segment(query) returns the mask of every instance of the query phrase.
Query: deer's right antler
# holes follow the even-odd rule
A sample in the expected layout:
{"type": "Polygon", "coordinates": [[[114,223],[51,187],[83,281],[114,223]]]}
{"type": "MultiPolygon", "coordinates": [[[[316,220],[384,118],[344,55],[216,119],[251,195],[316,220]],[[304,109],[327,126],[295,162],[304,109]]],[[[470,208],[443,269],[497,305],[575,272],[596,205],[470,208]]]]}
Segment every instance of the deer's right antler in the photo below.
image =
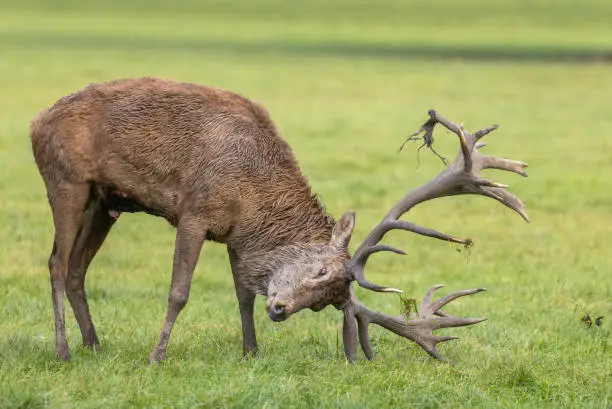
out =
{"type": "MultiPolygon", "coordinates": [[[[446,118],[434,110],[428,112],[430,119],[412,136],[422,134],[425,141],[432,141],[433,130],[438,123],[458,135],[461,148],[455,160],[433,179],[427,183],[407,193],[371,231],[347,263],[347,268],[354,279],[361,287],[380,292],[402,292],[397,289],[371,283],[365,278],[364,269],[370,255],[382,251],[389,251],[399,254],[406,254],[401,250],[379,243],[388,232],[395,229],[407,230],[421,235],[470,246],[473,240],[458,238],[399,219],[405,213],[418,204],[439,197],[467,194],[477,194],[493,198],[518,213],[525,221],[529,222],[524,205],[518,197],[506,190],[508,186],[483,178],[479,172],[488,168],[510,171],[526,177],[526,163],[519,161],[481,154],[478,149],[486,145],[479,140],[499,127],[495,124],[471,134],[464,127],[446,118]]],[[[434,286],[427,294],[421,305],[420,315],[411,317],[407,321],[399,317],[392,317],[369,310],[358,301],[351,290],[351,299],[344,307],[344,338],[345,352],[349,360],[356,359],[356,345],[355,340],[358,334],[361,345],[367,357],[371,359],[374,355],[368,337],[368,323],[374,323],[382,326],[397,334],[415,341],[434,357],[441,359],[435,348],[437,343],[453,339],[453,337],[437,337],[431,332],[438,328],[472,325],[485,319],[457,318],[448,316],[440,311],[441,307],[458,297],[484,291],[483,289],[461,291],[432,302],[431,294],[441,286],[434,286]]]]}

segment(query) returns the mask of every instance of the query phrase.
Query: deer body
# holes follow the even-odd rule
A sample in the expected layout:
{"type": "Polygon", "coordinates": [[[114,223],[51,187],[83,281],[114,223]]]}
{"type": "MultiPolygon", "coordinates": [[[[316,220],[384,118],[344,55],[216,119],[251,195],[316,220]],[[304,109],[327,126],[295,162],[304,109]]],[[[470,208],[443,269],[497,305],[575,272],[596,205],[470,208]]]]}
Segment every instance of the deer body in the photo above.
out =
{"type": "MultiPolygon", "coordinates": [[[[290,148],[281,137],[264,108],[234,93],[214,88],[147,78],[92,85],[59,101],[36,118],[31,125],[31,138],[35,159],[46,185],[56,225],[56,237],[50,263],[56,305],[61,302],[61,275],[67,275],[67,294],[82,330],[85,344],[94,345],[98,343],[88,310],[84,289],[86,267],[120,213],[142,211],[163,217],[178,229],[170,308],[176,316],[188,299],[189,281],[204,239],[227,244],[241,309],[251,322],[253,300],[256,293],[267,295],[271,277],[280,268],[278,261],[288,257],[305,244],[324,245],[330,241],[335,222],[324,210],[302,174],[290,148]]],[[[279,318],[316,303],[317,299],[293,300],[301,302],[290,307],[292,300],[282,299],[283,314],[279,318]]],[[[254,329],[246,332],[245,353],[256,349],[254,329]]],[[[301,277],[297,274],[277,278],[289,286],[298,287],[301,277]]],[[[161,345],[151,359],[156,360],[163,358],[167,336],[162,336],[161,345]]],[[[61,334],[59,356],[68,358],[61,334]]],[[[63,314],[58,305],[55,318],[63,314]]]]}
{"type": "Polygon", "coordinates": [[[32,141],[36,160],[46,180],[94,184],[109,201],[120,194],[142,209],[164,217],[175,227],[183,214],[195,213],[216,221],[209,228],[209,239],[225,243],[235,250],[272,248],[295,241],[330,240],[332,221],[312,194],[305,178],[301,173],[289,146],[283,141],[264,108],[230,92],[208,87],[144,78],[90,86],[82,91],[62,99],[39,116],[32,125],[32,141]]]}
{"type": "Polygon", "coordinates": [[[437,359],[436,344],[454,338],[433,336],[435,329],[475,324],[483,319],[459,318],[446,315],[440,309],[455,298],[484,291],[480,289],[460,291],[432,301],[433,286],[422,302],[419,315],[406,320],[369,310],[354,297],[352,283],[377,292],[400,291],[368,282],[363,271],[370,255],[381,251],[404,252],[379,243],[389,230],[400,229],[466,245],[472,243],[398,219],[417,204],[434,198],[469,193],[492,197],[527,219],[522,202],[502,185],[482,178],[478,173],[485,168],[508,170],[525,176],[525,163],[480,154],[476,149],[484,144],[477,141],[497,127],[486,128],[473,134],[434,111],[429,111],[430,119],[416,135],[433,142],[433,127],[439,123],[458,134],[462,148],[456,160],[428,183],[406,194],[368,235],[351,259],[348,246],[355,223],[355,214],[349,210],[336,222],[313,194],[292,153],[264,108],[232,92],[215,88],[143,77],[92,85],[63,98],[37,116],[32,123],[30,136],[35,160],[45,184],[55,229],[54,242],[49,262],[55,325],[56,356],[67,361],[70,355],[66,337],[63,296],[66,292],[86,346],[92,347],[99,344],[85,293],[85,277],[89,266],[121,212],[145,212],[165,218],[176,230],[174,261],[166,315],[160,337],[149,358],[153,363],[164,359],[174,322],[188,301],[192,276],[205,240],[226,243],[241,316],[244,354],[257,351],[253,314],[255,295],[267,296],[266,308],[272,321],[282,321],[305,307],[317,311],[331,305],[344,311],[343,340],[347,359],[355,360],[357,336],[367,358],[375,357],[368,336],[368,324],[373,323],[416,342],[437,359]]]}

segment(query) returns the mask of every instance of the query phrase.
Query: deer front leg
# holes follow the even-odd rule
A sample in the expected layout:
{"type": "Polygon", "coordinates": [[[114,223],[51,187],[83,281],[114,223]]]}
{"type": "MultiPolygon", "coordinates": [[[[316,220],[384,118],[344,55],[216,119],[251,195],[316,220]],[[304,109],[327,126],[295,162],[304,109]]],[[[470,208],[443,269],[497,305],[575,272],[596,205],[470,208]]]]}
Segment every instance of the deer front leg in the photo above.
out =
{"type": "Polygon", "coordinates": [[[247,289],[244,285],[237,270],[238,263],[236,254],[231,250],[228,249],[229,258],[235,285],[235,290],[239,305],[239,309],[241,317],[241,321],[243,341],[243,352],[245,357],[257,354],[257,345],[254,321],[254,305],[256,294],[247,289]]]}
{"type": "Polygon", "coordinates": [[[174,258],[172,278],[168,301],[168,307],[164,325],[157,344],[150,355],[149,362],[155,363],[165,359],[167,347],[171,332],[174,324],[180,312],[184,307],[188,301],[192,276],[199,257],[200,252],[204,242],[207,229],[205,224],[197,218],[182,218],[179,222],[177,229],[174,258]]]}

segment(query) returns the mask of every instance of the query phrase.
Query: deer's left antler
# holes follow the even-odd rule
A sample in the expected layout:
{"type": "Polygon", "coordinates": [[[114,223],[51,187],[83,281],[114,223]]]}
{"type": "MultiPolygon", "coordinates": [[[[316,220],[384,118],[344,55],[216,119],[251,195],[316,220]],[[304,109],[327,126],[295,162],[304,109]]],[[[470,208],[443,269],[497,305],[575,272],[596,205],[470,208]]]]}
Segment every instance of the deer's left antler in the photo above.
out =
{"type": "Polygon", "coordinates": [[[420,305],[417,312],[407,318],[399,316],[391,316],[370,310],[357,300],[355,296],[351,293],[351,300],[344,310],[344,317],[343,338],[345,353],[349,361],[357,360],[357,335],[362,349],[368,359],[374,359],[375,355],[369,339],[369,324],[375,324],[393,332],[398,335],[414,341],[433,357],[442,360],[448,360],[437,352],[436,347],[438,343],[458,339],[454,336],[436,336],[432,332],[440,328],[460,327],[475,324],[486,320],[486,318],[466,318],[454,317],[442,312],[441,308],[455,299],[460,297],[474,294],[486,290],[482,288],[458,291],[436,300],[431,300],[433,292],[444,285],[435,285],[427,293],[420,305]]]}

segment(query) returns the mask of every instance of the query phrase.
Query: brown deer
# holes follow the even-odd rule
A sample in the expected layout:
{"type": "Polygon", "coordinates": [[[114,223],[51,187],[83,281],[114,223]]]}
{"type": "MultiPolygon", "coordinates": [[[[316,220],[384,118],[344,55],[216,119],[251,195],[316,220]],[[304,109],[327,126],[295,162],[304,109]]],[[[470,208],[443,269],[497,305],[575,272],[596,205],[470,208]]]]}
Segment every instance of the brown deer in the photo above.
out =
{"type": "Polygon", "coordinates": [[[205,239],[222,243],[227,246],[242,323],[244,355],[256,353],[257,347],[253,317],[255,295],[267,296],[266,308],[272,321],[282,321],[305,307],[318,312],[330,304],[344,311],[344,348],[349,361],[357,358],[357,336],[368,359],[375,357],[368,338],[368,323],[378,324],[421,345],[431,355],[441,359],[435,348],[436,344],[453,338],[433,336],[433,329],[474,324],[483,319],[455,318],[439,310],[455,298],[485,290],[481,289],[461,291],[432,302],[433,287],[424,299],[417,315],[405,319],[373,312],[358,302],[351,287],[354,280],[363,288],[381,292],[398,290],[369,283],[363,275],[368,256],[379,251],[403,252],[378,243],[391,229],[401,229],[457,243],[470,244],[470,239],[459,239],[398,219],[419,202],[438,197],[463,194],[478,194],[492,197],[527,218],[522,202],[501,185],[479,177],[480,169],[493,168],[512,171],[524,176],[525,163],[480,154],[476,149],[485,144],[477,141],[496,127],[490,127],[472,134],[434,111],[429,112],[430,119],[420,130],[430,141],[434,126],[440,123],[460,136],[461,150],[455,161],[428,183],[407,194],[371,232],[351,259],[348,246],[355,223],[355,214],[349,210],[336,222],[324,209],[301,172],[291,150],[262,106],[234,93],[216,88],[142,77],[92,85],[61,99],[38,115],[31,125],[31,142],[38,169],[45,183],[55,228],[54,244],[49,262],[55,323],[56,356],[67,361],[70,357],[65,328],[63,298],[65,290],[82,334],[84,345],[92,348],[99,343],[89,310],[84,285],[87,269],[121,212],[145,212],[165,218],[176,230],[175,252],[167,312],[159,340],[149,358],[153,363],[164,359],[173,324],[188,300],[192,275],[205,239]]]}

